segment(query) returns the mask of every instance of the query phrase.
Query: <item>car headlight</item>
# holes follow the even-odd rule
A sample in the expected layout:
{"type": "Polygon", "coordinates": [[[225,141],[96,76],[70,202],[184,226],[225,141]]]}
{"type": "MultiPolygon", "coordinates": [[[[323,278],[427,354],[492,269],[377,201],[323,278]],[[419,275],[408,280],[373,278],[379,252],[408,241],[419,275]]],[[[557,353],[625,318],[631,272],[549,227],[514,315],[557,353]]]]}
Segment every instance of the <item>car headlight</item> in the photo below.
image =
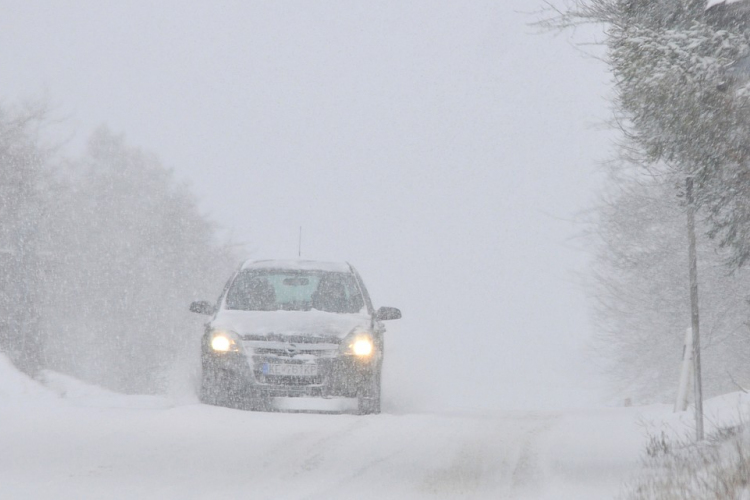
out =
{"type": "Polygon", "coordinates": [[[354,355],[361,356],[367,356],[371,355],[373,350],[373,346],[372,341],[368,338],[360,338],[355,341],[351,346],[352,351],[354,355]]]}
{"type": "Polygon", "coordinates": [[[239,337],[236,333],[226,330],[215,330],[211,332],[210,341],[211,349],[215,352],[240,352],[240,341],[239,337]]]}
{"type": "Polygon", "coordinates": [[[372,337],[369,333],[358,331],[356,331],[351,334],[342,342],[343,354],[352,355],[364,358],[371,356],[374,350],[374,343],[372,337]]]}

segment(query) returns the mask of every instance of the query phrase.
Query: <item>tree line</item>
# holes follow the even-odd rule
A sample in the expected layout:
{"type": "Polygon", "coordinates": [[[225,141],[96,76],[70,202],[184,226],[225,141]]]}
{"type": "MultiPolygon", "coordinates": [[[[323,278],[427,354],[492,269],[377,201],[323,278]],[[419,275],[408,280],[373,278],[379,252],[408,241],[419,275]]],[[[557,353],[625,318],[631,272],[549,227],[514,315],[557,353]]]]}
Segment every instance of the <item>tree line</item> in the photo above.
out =
{"type": "Polygon", "coordinates": [[[163,391],[167,374],[185,348],[200,335],[200,319],[189,313],[186,306],[194,299],[217,294],[236,259],[229,245],[218,240],[216,226],[199,211],[195,197],[155,155],[128,144],[124,137],[101,127],[90,136],[85,154],[66,159],[42,139],[48,119],[44,107],[36,106],[0,107],[0,276],[0,350],[26,372],[35,375],[45,368],[56,370],[127,393],[163,391]]]}
{"type": "Polygon", "coordinates": [[[542,25],[563,30],[586,22],[604,26],[605,59],[612,76],[614,120],[621,136],[613,161],[607,163],[608,179],[600,202],[589,221],[589,235],[595,249],[592,295],[597,328],[596,355],[604,360],[619,394],[644,402],[673,399],[685,333],[690,324],[685,184],[688,177],[694,179],[697,211],[699,288],[705,389],[708,396],[730,391],[750,382],[750,271],[750,11],[747,1],[711,6],[704,0],[572,0],[563,8],[549,7],[542,25]]]}

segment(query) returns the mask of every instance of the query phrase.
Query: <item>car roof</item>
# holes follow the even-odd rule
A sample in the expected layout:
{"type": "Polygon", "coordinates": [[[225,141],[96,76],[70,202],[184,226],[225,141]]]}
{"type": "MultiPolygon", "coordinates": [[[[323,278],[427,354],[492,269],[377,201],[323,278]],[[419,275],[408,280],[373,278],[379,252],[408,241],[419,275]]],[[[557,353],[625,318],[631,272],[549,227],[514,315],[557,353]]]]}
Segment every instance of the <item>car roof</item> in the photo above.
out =
{"type": "Polygon", "coordinates": [[[345,262],[332,262],[305,260],[248,260],[242,265],[242,269],[277,269],[300,270],[315,270],[335,272],[343,272],[348,273],[352,272],[351,266],[345,262]]]}

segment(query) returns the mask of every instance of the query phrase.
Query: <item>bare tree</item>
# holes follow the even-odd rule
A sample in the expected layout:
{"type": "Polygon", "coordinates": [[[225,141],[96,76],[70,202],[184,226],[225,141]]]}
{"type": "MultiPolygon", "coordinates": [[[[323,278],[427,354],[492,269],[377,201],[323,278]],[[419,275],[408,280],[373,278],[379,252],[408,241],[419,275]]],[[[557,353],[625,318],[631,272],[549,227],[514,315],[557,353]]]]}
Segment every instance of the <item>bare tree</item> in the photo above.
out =
{"type": "MultiPolygon", "coordinates": [[[[596,316],[598,351],[607,361],[617,391],[642,401],[670,401],[674,396],[685,329],[690,325],[687,243],[684,198],[680,188],[662,178],[643,175],[619,176],[610,180],[608,194],[595,212],[590,233],[596,253],[592,294],[596,316]]],[[[704,357],[706,392],[711,395],[733,390],[730,373],[743,380],[750,380],[750,372],[745,361],[750,352],[747,340],[747,302],[750,273],[743,268],[733,271],[725,265],[729,253],[705,235],[705,222],[700,221],[698,237],[704,357]]]]}

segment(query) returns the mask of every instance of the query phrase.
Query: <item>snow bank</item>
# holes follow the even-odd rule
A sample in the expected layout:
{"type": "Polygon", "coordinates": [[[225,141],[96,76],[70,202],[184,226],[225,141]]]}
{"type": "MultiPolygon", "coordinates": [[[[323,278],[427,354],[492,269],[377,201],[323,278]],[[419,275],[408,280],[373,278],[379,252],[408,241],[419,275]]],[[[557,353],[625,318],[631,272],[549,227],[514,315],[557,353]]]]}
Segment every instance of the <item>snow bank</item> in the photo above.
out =
{"type": "MultiPolygon", "coordinates": [[[[707,435],[728,426],[736,425],[747,420],[750,409],[750,394],[739,392],[733,392],[704,401],[704,427],[707,435]]],[[[656,411],[655,407],[643,413],[641,425],[646,433],[653,435],[662,434],[671,439],[693,438],[695,434],[695,422],[694,407],[690,406],[687,411],[674,413],[669,406],[660,411],[656,411]]]]}
{"type": "Polygon", "coordinates": [[[12,398],[17,398],[21,397],[28,398],[46,398],[53,397],[53,394],[41,384],[20,371],[16,368],[6,355],[0,353],[0,402],[12,398]]]}
{"type": "Polygon", "coordinates": [[[696,445],[692,417],[685,418],[686,412],[666,418],[661,422],[661,426],[650,432],[649,441],[643,452],[643,464],[638,475],[630,482],[623,497],[629,500],[663,500],[695,498],[718,499],[732,498],[741,499],[750,498],[750,491],[747,480],[747,472],[750,467],[750,429],[747,424],[747,412],[750,399],[746,393],[733,393],[706,401],[706,439],[696,445]]]}
{"type": "MultiPolygon", "coordinates": [[[[547,484],[545,494],[540,497],[545,499],[574,498],[578,500],[608,498],[623,490],[623,481],[630,481],[631,485],[650,480],[650,468],[643,468],[643,459],[649,446],[653,446],[653,437],[666,440],[671,443],[693,443],[695,431],[693,407],[685,412],[674,413],[671,405],[650,405],[644,407],[579,410],[561,413],[555,424],[545,431],[545,436],[539,447],[540,461],[547,484]]],[[[707,435],[714,435],[743,421],[747,421],[750,408],[750,395],[738,391],[704,401],[705,427],[707,435]]],[[[642,498],[673,498],[666,495],[642,498]]]]}
{"type": "Polygon", "coordinates": [[[38,381],[19,371],[5,355],[0,352],[0,404],[11,401],[15,403],[22,403],[38,401],[55,402],[59,405],[66,405],[82,407],[117,408],[168,408],[174,406],[168,398],[145,395],[127,395],[113,392],[97,386],[85,383],[72,377],[59,373],[47,370],[42,371],[38,381]]]}
{"type": "Polygon", "coordinates": [[[45,369],[40,376],[45,386],[66,401],[76,406],[115,408],[167,408],[173,406],[170,401],[162,397],[146,395],[127,395],[114,392],[95,385],[89,384],[69,376],[45,369]]]}

